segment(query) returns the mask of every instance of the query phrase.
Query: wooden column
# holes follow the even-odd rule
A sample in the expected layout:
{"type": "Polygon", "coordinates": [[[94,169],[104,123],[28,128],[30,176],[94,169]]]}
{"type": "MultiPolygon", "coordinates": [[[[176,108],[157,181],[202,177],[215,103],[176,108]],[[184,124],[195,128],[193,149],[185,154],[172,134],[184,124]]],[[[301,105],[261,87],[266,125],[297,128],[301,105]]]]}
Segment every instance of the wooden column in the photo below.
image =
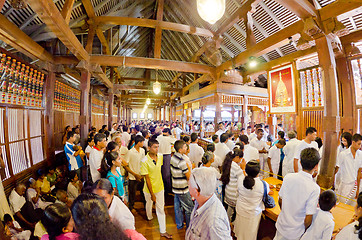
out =
{"type": "Polygon", "coordinates": [[[205,129],[204,122],[204,113],[205,107],[201,106],[203,107],[200,107],[200,137],[203,138],[204,136],[205,129]]]}
{"type": "Polygon", "coordinates": [[[121,120],[121,103],[119,100],[117,107],[117,124],[119,124],[121,120]]]}
{"type": "Polygon", "coordinates": [[[355,117],[356,111],[354,111],[355,107],[355,101],[354,96],[355,96],[353,75],[351,76],[352,71],[348,63],[348,59],[344,56],[343,57],[336,59],[336,64],[339,83],[341,97],[342,97],[343,101],[341,101],[342,105],[341,106],[341,131],[345,132],[346,131],[354,133],[356,129],[356,124],[350,124],[357,122],[355,117]]]}
{"type": "Polygon", "coordinates": [[[92,98],[93,88],[90,88],[89,100],[88,105],[89,120],[89,124],[88,129],[90,130],[92,126],[92,98]]]}
{"type": "Polygon", "coordinates": [[[165,123],[166,119],[166,106],[164,106],[163,109],[163,120],[165,123]]]}
{"type": "Polygon", "coordinates": [[[89,114],[91,114],[89,111],[89,105],[88,107],[89,102],[90,82],[91,75],[89,71],[85,70],[81,70],[81,78],[80,87],[81,91],[80,108],[80,115],[79,119],[80,125],[80,137],[81,137],[80,141],[82,146],[86,145],[85,144],[86,138],[88,134],[89,118],[89,114]]]}
{"type": "Polygon", "coordinates": [[[337,148],[339,143],[338,136],[340,128],[339,105],[339,94],[337,80],[336,66],[334,54],[330,38],[323,37],[316,40],[316,44],[320,66],[322,70],[324,97],[323,137],[323,158],[320,163],[320,170],[317,181],[321,187],[328,188],[332,185],[337,154],[337,148]]]}
{"type": "Polygon", "coordinates": [[[123,106],[122,119],[124,121],[126,121],[126,106],[124,102],[123,106]]]}
{"type": "Polygon", "coordinates": [[[231,119],[232,125],[235,121],[235,116],[234,118],[235,110],[233,105],[231,108],[231,114],[232,114],[231,119]]]}
{"type": "Polygon", "coordinates": [[[243,127],[242,116],[242,110],[238,110],[238,122],[242,122],[241,123],[243,127]]]}
{"type": "Polygon", "coordinates": [[[182,115],[182,120],[181,118],[182,123],[182,127],[185,132],[186,129],[186,118],[187,118],[186,114],[186,110],[183,104],[182,115]]]}
{"type": "Polygon", "coordinates": [[[108,98],[108,129],[110,130],[112,129],[113,119],[113,113],[114,97],[113,90],[109,89],[110,90],[108,98]]]}
{"type": "Polygon", "coordinates": [[[269,134],[275,138],[276,132],[276,124],[275,126],[276,121],[275,121],[276,119],[275,114],[269,114],[268,118],[267,116],[267,121],[269,128],[269,134]]]}
{"type": "Polygon", "coordinates": [[[221,108],[221,95],[217,93],[216,92],[214,96],[215,108],[216,106],[215,115],[214,121],[215,129],[215,133],[218,129],[218,123],[222,121],[221,113],[222,109],[221,108]]]}
{"type": "Polygon", "coordinates": [[[247,122],[248,116],[248,97],[246,94],[244,97],[244,101],[242,102],[244,102],[243,106],[242,110],[243,109],[243,126],[246,130],[248,124],[248,120],[247,122]]]}
{"type": "Polygon", "coordinates": [[[106,124],[107,120],[106,115],[106,108],[107,104],[106,106],[106,101],[104,98],[103,105],[103,124],[102,125],[106,124]]]}
{"type": "Polygon", "coordinates": [[[48,164],[50,165],[54,163],[55,157],[55,150],[54,127],[54,111],[53,107],[54,103],[54,97],[55,85],[56,77],[54,72],[50,71],[47,76],[44,89],[45,91],[44,98],[45,114],[45,134],[46,152],[46,156],[48,164]]]}

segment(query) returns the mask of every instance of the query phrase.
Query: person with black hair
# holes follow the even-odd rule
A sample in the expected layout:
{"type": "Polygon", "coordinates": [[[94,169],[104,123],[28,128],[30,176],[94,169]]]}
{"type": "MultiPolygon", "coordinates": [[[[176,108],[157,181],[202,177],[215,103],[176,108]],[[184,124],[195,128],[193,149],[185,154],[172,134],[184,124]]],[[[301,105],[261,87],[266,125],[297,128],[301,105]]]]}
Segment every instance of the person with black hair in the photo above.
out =
{"type": "Polygon", "coordinates": [[[123,132],[121,134],[121,139],[125,144],[125,146],[128,146],[129,142],[130,142],[131,136],[129,133],[129,128],[125,125],[122,126],[123,132]]]}
{"type": "Polygon", "coordinates": [[[128,164],[129,170],[129,183],[128,187],[129,195],[129,209],[132,210],[134,206],[136,194],[136,191],[139,190],[141,191],[142,201],[144,204],[145,202],[142,190],[144,183],[142,176],[140,174],[141,162],[143,158],[144,160],[145,154],[145,150],[143,149],[144,141],[145,140],[143,136],[136,135],[135,138],[135,144],[133,148],[129,150],[126,156],[125,160],[128,164]]]}
{"type": "Polygon", "coordinates": [[[65,128],[64,133],[62,137],[62,144],[65,145],[68,139],[67,136],[68,132],[71,132],[72,130],[71,126],[67,125],[65,128]]]}
{"type": "Polygon", "coordinates": [[[83,185],[81,181],[80,182],[76,171],[71,171],[69,174],[69,182],[67,188],[67,194],[69,199],[73,200],[78,197],[82,190],[83,185]]]}
{"type": "Polygon", "coordinates": [[[243,171],[240,165],[243,159],[243,151],[237,147],[233,149],[235,150],[229,152],[226,156],[222,166],[222,174],[220,180],[222,181],[225,194],[224,195],[224,201],[227,205],[227,212],[230,222],[233,222],[235,218],[235,209],[237,197],[237,181],[239,177],[243,175],[243,171]]]}
{"type": "MultiPolygon", "coordinates": [[[[249,141],[250,143],[253,139],[257,137],[257,133],[258,129],[260,129],[264,131],[261,124],[255,124],[254,128],[255,126],[255,128],[254,132],[250,134],[248,134],[249,141]]],[[[265,142],[266,140],[266,136],[263,135],[262,137],[265,142]]]]}
{"type": "Polygon", "coordinates": [[[212,138],[213,143],[215,144],[219,143],[219,136],[217,135],[213,135],[212,138]]]}
{"type": "Polygon", "coordinates": [[[228,140],[226,144],[229,148],[231,150],[233,150],[235,146],[235,142],[233,140],[234,135],[231,133],[229,133],[228,138],[228,140]]]}
{"type": "Polygon", "coordinates": [[[352,142],[352,134],[348,132],[343,132],[341,136],[340,144],[337,149],[337,157],[335,171],[334,183],[335,191],[338,192],[338,188],[340,183],[340,178],[339,163],[338,164],[339,159],[339,155],[342,151],[346,150],[351,146],[352,142]]]}
{"type": "Polygon", "coordinates": [[[80,155],[82,152],[82,148],[79,146],[78,146],[77,150],[74,150],[75,143],[74,145],[75,139],[75,132],[71,131],[67,133],[67,140],[64,147],[64,151],[68,161],[68,167],[69,171],[76,170],[80,173],[80,169],[83,165],[83,162],[80,155]]]}
{"type": "Polygon", "coordinates": [[[124,240],[129,239],[122,230],[116,224],[111,221],[110,216],[108,212],[108,206],[102,198],[95,194],[81,194],[74,202],[71,208],[72,215],[74,220],[75,226],[79,235],[79,240],[124,240]]]}
{"type": "Polygon", "coordinates": [[[185,136],[180,140],[182,140],[187,144],[189,145],[191,142],[191,138],[189,136],[185,136]]]}
{"type": "Polygon", "coordinates": [[[300,239],[300,238],[312,223],[313,216],[317,211],[317,205],[320,192],[320,188],[313,179],[313,175],[318,172],[318,168],[320,157],[317,149],[313,148],[304,148],[300,155],[301,163],[303,170],[297,173],[291,173],[286,175],[283,181],[283,183],[279,192],[279,205],[281,209],[281,212],[278,217],[276,224],[277,233],[274,240],[293,239],[300,239]]]}
{"type": "Polygon", "coordinates": [[[117,150],[113,151],[108,151],[104,154],[104,158],[102,161],[105,163],[102,163],[102,172],[107,172],[106,176],[104,177],[106,178],[110,181],[114,189],[115,194],[124,201],[126,201],[125,197],[124,184],[124,180],[122,176],[118,170],[122,165],[122,160],[119,155],[117,150]]]}
{"type": "Polygon", "coordinates": [[[297,148],[300,143],[300,140],[297,139],[297,135],[295,131],[293,130],[292,130],[287,133],[289,140],[290,141],[288,141],[283,149],[284,149],[285,157],[283,163],[283,178],[286,174],[291,173],[295,172],[294,171],[294,168],[293,163],[294,165],[294,160],[295,152],[297,148]]]}
{"type": "MultiPolygon", "coordinates": [[[[267,162],[267,156],[269,148],[269,147],[265,140],[264,139],[264,130],[260,127],[258,126],[257,130],[255,131],[256,135],[257,136],[250,141],[250,145],[257,149],[259,152],[259,158],[260,162],[261,170],[268,171],[267,162]]],[[[263,171],[261,175],[265,175],[265,173],[263,171]]]]}
{"type": "Polygon", "coordinates": [[[17,221],[13,220],[10,214],[5,214],[3,217],[4,221],[3,219],[5,230],[6,233],[8,229],[9,234],[7,234],[11,239],[12,240],[16,239],[17,240],[29,240],[31,236],[31,231],[29,230],[24,230],[17,221]]]}
{"type": "Polygon", "coordinates": [[[350,147],[346,150],[342,152],[338,155],[337,167],[339,168],[340,174],[340,183],[338,187],[337,195],[339,195],[339,201],[353,206],[353,201],[349,200],[349,199],[358,197],[359,191],[362,167],[362,151],[360,150],[362,142],[362,136],[359,134],[354,134],[352,138],[352,143],[350,147]]]}
{"type": "Polygon", "coordinates": [[[358,195],[357,199],[357,203],[354,209],[355,213],[351,223],[343,228],[340,232],[336,235],[335,240],[362,240],[362,192],[358,195]]]}
{"type": "Polygon", "coordinates": [[[277,143],[278,143],[279,140],[284,139],[285,141],[285,135],[284,131],[279,131],[277,134],[277,140],[272,143],[272,147],[273,146],[277,143]]]}
{"type": "Polygon", "coordinates": [[[172,236],[166,232],[166,217],[164,209],[164,183],[162,180],[161,168],[163,164],[163,155],[158,153],[159,144],[157,140],[150,140],[148,144],[149,151],[145,158],[142,161],[140,174],[145,178],[145,182],[143,190],[145,196],[146,202],[146,213],[148,221],[153,219],[152,212],[152,206],[154,201],[156,204],[156,213],[159,224],[159,226],[161,237],[172,238],[172,236]]]}
{"type": "Polygon", "coordinates": [[[268,157],[267,161],[270,174],[271,177],[277,178],[280,180],[282,180],[283,167],[283,163],[285,156],[283,149],[286,144],[286,142],[284,139],[280,139],[276,144],[269,149],[268,157]]]}
{"type": "Polygon", "coordinates": [[[229,134],[227,133],[222,133],[220,137],[220,142],[215,145],[215,151],[214,153],[217,157],[221,159],[221,163],[222,161],[223,163],[226,156],[230,151],[230,150],[226,143],[229,139],[229,134]]]}
{"type": "Polygon", "coordinates": [[[334,222],[332,213],[329,211],[336,206],[337,198],[336,194],[332,190],[328,190],[321,193],[319,199],[319,207],[316,214],[313,216],[313,220],[311,225],[303,235],[301,240],[318,240],[331,239],[333,232],[335,224],[334,222]]]}
{"type": "Polygon", "coordinates": [[[225,127],[223,122],[220,122],[218,125],[218,129],[215,133],[215,135],[219,136],[219,139],[224,132],[225,134],[225,127]]]}
{"type": "MultiPolygon", "coordinates": [[[[87,157],[87,159],[89,159],[90,153],[93,148],[95,144],[94,143],[94,138],[89,137],[86,142],[87,146],[86,145],[85,151],[84,151],[87,157]]],[[[88,163],[89,165],[89,162],[88,163]]]]}
{"type": "Polygon", "coordinates": [[[246,163],[247,163],[252,160],[256,160],[259,161],[259,151],[254,147],[249,144],[249,140],[247,135],[240,135],[239,138],[239,142],[243,144],[244,146],[244,151],[243,149],[244,155],[244,157],[243,157],[246,163]]]}
{"type": "Polygon", "coordinates": [[[294,172],[298,172],[301,171],[302,168],[300,160],[301,151],[306,148],[315,148],[316,150],[320,150],[318,149],[318,145],[315,141],[315,140],[317,136],[317,130],[313,127],[308,127],[306,130],[306,136],[300,143],[296,149],[295,152],[293,167],[294,167],[294,172]]]}
{"type": "Polygon", "coordinates": [[[191,162],[194,167],[197,167],[201,161],[201,159],[204,153],[204,149],[200,146],[198,144],[198,134],[196,133],[192,133],[191,136],[191,144],[189,145],[190,149],[189,157],[191,162]]]}
{"type": "Polygon", "coordinates": [[[130,229],[135,230],[135,219],[132,213],[120,198],[114,194],[114,189],[111,183],[108,179],[103,178],[98,180],[93,184],[92,189],[92,193],[96,194],[102,198],[106,203],[108,207],[109,214],[113,223],[114,223],[123,230],[130,229]]]}
{"type": "MultiPolygon", "coordinates": [[[[262,181],[259,177],[260,168],[260,164],[257,160],[252,160],[247,163],[245,168],[246,176],[244,177],[243,175],[238,179],[237,184],[237,191],[238,195],[236,205],[236,218],[234,224],[234,229],[235,235],[238,240],[256,240],[260,221],[262,212],[264,210],[264,206],[262,201],[264,194],[264,187],[262,181]]],[[[269,193],[269,188],[267,183],[267,193],[269,193]]]]}
{"type": "Polygon", "coordinates": [[[73,222],[70,210],[66,205],[58,203],[53,204],[48,206],[45,210],[41,220],[42,225],[46,228],[47,234],[42,236],[41,240],[79,240],[79,235],[73,232],[73,222]]]}
{"type": "Polygon", "coordinates": [[[144,138],[143,146],[146,152],[148,145],[148,141],[150,137],[149,131],[147,130],[143,130],[142,133],[142,135],[144,138]]]}
{"type": "Polygon", "coordinates": [[[207,143],[206,151],[208,151],[212,153],[214,157],[213,158],[213,162],[211,164],[212,167],[216,169],[219,174],[220,174],[222,164],[222,160],[214,153],[215,151],[215,144],[213,143],[209,143],[208,145],[207,143]]]}
{"type": "Polygon", "coordinates": [[[92,179],[93,183],[94,182],[100,178],[101,178],[100,169],[101,171],[101,164],[103,157],[104,153],[103,150],[106,146],[107,144],[105,135],[101,133],[99,133],[94,136],[94,141],[95,145],[92,150],[91,150],[89,159],[90,171],[92,179]]]}

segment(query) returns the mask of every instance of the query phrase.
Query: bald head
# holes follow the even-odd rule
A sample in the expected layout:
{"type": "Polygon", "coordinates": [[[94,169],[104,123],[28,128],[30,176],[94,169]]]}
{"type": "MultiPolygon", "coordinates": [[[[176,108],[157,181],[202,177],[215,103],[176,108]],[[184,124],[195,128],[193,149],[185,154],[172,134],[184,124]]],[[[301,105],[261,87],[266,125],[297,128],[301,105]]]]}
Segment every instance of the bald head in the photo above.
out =
{"type": "Polygon", "coordinates": [[[15,191],[21,196],[23,196],[25,194],[26,188],[25,184],[23,183],[18,183],[15,188],[15,191]]]}

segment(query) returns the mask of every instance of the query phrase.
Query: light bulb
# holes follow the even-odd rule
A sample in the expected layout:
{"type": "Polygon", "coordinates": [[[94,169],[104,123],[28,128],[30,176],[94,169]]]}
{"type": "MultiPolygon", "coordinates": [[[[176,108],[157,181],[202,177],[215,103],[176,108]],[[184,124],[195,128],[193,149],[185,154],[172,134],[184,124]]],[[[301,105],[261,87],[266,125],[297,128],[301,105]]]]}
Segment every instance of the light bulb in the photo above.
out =
{"type": "Polygon", "coordinates": [[[257,62],[256,60],[253,60],[249,62],[249,67],[254,68],[252,67],[256,67],[258,63],[257,62]]]}
{"type": "Polygon", "coordinates": [[[197,10],[201,18],[211,24],[217,23],[216,22],[224,15],[225,11],[225,0],[197,0],[197,10]]]}
{"type": "Polygon", "coordinates": [[[149,105],[151,102],[150,98],[147,98],[146,100],[146,104],[149,105]]]}
{"type": "Polygon", "coordinates": [[[153,91],[156,95],[160,93],[161,91],[161,85],[157,80],[153,85],[153,91]]]}

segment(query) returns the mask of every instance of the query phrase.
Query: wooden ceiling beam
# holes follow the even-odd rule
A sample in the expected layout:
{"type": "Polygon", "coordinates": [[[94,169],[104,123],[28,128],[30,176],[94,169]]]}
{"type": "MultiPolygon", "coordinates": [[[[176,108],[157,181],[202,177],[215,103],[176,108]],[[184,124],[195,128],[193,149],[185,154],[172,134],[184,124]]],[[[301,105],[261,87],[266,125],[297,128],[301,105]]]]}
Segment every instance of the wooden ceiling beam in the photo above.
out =
{"type": "Polygon", "coordinates": [[[202,73],[215,74],[215,67],[211,67],[206,65],[187,62],[168,60],[149,58],[138,57],[116,56],[102,56],[92,55],[90,59],[90,63],[98,64],[102,66],[128,67],[143,68],[151,69],[168,70],[186,72],[202,73]]]}
{"type": "Polygon", "coordinates": [[[319,12],[321,20],[322,21],[326,20],[333,17],[337,17],[338,16],[354,10],[361,7],[362,1],[360,0],[338,0],[320,9],[319,12]]]}
{"type": "Polygon", "coordinates": [[[79,60],[84,60],[89,61],[89,55],[84,48],[72,31],[64,19],[61,14],[52,0],[27,0],[28,3],[34,12],[36,12],[40,18],[48,27],[63,43],[79,60]]]}
{"type": "MultiPolygon", "coordinates": [[[[162,29],[160,26],[156,26],[154,39],[154,58],[161,58],[161,47],[162,33],[162,29]]],[[[157,5],[157,11],[156,20],[158,21],[162,21],[163,19],[164,1],[165,0],[158,0],[157,5]]]]}
{"type": "Polygon", "coordinates": [[[307,0],[274,0],[277,2],[281,5],[295,14],[300,18],[303,19],[310,17],[316,17],[318,16],[318,12],[312,3],[311,3],[307,0]]]}
{"type": "MultiPolygon", "coordinates": [[[[125,77],[121,77],[121,81],[135,81],[144,82],[151,81],[155,82],[157,80],[155,79],[139,78],[125,77]]],[[[158,79],[158,82],[163,83],[167,83],[171,84],[171,81],[167,80],[162,80],[158,79]]]]}
{"type": "Polygon", "coordinates": [[[8,20],[4,15],[0,14],[0,39],[7,44],[33,59],[39,59],[46,62],[54,63],[54,59],[52,55],[48,52],[41,46],[33,40],[26,34],[22,31],[13,23],[8,20]]]}
{"type": "Polygon", "coordinates": [[[163,30],[167,30],[180,32],[207,37],[213,37],[214,33],[207,29],[195,27],[183,24],[176,23],[164,21],[160,21],[151,19],[135,18],[125,17],[103,16],[98,16],[91,20],[90,23],[94,22],[94,24],[99,25],[107,24],[114,25],[126,25],[153,28],[159,27],[163,30]]]}
{"type": "Polygon", "coordinates": [[[279,47],[281,47],[289,43],[288,38],[296,35],[303,30],[304,24],[302,20],[301,20],[277,32],[269,37],[258,43],[251,48],[241,53],[234,58],[234,66],[232,60],[227,61],[218,67],[217,66],[216,72],[219,73],[224,70],[230,69],[233,67],[237,67],[247,62],[250,56],[258,57],[279,47]]]}
{"type": "Polygon", "coordinates": [[[152,96],[154,95],[150,96],[133,94],[129,94],[125,95],[121,95],[122,98],[131,99],[145,99],[150,98],[152,101],[152,99],[159,100],[168,100],[169,98],[165,96],[152,96]]]}
{"type": "MultiPolygon", "coordinates": [[[[115,90],[129,90],[146,91],[153,91],[153,90],[150,86],[136,85],[130,85],[118,84],[114,84],[113,86],[115,90]]],[[[182,90],[180,89],[170,88],[166,88],[162,87],[162,92],[179,92],[182,90]]]]}
{"type": "Polygon", "coordinates": [[[66,0],[64,4],[62,9],[61,14],[63,17],[66,23],[69,24],[73,7],[75,0],[66,0]]]}

